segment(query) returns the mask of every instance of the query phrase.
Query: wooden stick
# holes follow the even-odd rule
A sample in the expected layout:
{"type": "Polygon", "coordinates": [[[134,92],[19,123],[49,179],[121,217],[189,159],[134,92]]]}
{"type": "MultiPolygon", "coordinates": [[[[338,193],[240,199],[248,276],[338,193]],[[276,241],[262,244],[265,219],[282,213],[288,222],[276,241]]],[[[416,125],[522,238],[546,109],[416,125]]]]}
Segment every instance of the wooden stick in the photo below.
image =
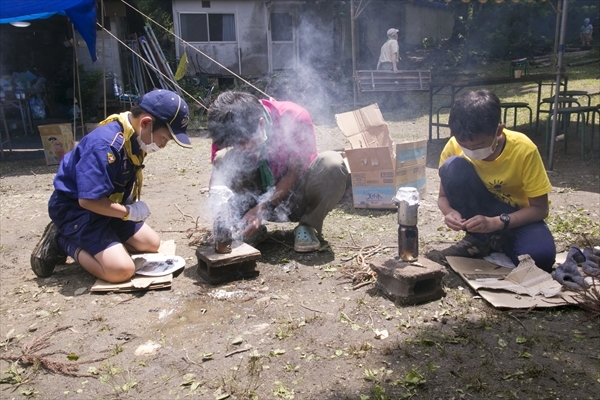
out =
{"type": "Polygon", "coordinates": [[[372,280],[368,280],[370,281],[363,282],[356,285],[352,287],[352,290],[355,290],[368,285],[374,283],[374,281],[372,280]]]}
{"type": "Polygon", "coordinates": [[[302,307],[308,310],[315,312],[324,313],[324,311],[322,311],[310,308],[301,303],[300,302],[301,307],[302,307]]]}
{"type": "MultiPolygon", "coordinates": [[[[188,214],[183,213],[183,212],[180,208],[176,203],[173,203],[174,205],[184,217],[188,217],[192,219],[192,221],[195,221],[194,217],[188,214]]],[[[197,219],[196,221],[196,226],[197,224],[197,219]]]]}
{"type": "Polygon", "coordinates": [[[528,330],[526,326],[515,316],[510,313],[508,313],[508,315],[515,319],[518,322],[524,327],[526,331],[528,330]]]}
{"type": "Polygon", "coordinates": [[[233,355],[245,352],[250,350],[251,348],[252,350],[252,346],[242,349],[235,350],[229,353],[225,354],[224,358],[225,357],[229,357],[233,355]]]}
{"type": "Polygon", "coordinates": [[[270,236],[269,236],[267,240],[271,240],[279,243],[289,248],[289,249],[293,249],[293,246],[291,246],[282,241],[276,239],[270,236]]]}
{"type": "Polygon", "coordinates": [[[356,247],[357,245],[351,233],[352,232],[349,232],[350,238],[351,236],[352,242],[353,242],[356,247]]]}

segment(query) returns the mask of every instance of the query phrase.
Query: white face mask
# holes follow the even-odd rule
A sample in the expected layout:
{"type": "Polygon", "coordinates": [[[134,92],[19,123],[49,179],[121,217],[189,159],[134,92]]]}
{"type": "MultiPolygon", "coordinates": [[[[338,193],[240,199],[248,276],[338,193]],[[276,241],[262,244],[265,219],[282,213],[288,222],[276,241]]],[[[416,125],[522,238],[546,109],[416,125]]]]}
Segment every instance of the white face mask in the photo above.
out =
{"type": "MultiPolygon", "coordinates": [[[[153,132],[151,129],[151,142],[150,144],[146,144],[141,138],[141,129],[140,132],[136,137],[137,142],[141,149],[147,153],[149,154],[154,153],[160,150],[162,149],[153,141],[153,132]]],[[[151,128],[152,130],[152,125],[151,128]]]]}
{"type": "Polygon", "coordinates": [[[494,141],[491,146],[485,148],[474,150],[470,150],[461,146],[460,146],[464,154],[469,158],[475,160],[483,160],[487,158],[492,155],[495,151],[498,143],[498,136],[495,136],[494,141]]]}

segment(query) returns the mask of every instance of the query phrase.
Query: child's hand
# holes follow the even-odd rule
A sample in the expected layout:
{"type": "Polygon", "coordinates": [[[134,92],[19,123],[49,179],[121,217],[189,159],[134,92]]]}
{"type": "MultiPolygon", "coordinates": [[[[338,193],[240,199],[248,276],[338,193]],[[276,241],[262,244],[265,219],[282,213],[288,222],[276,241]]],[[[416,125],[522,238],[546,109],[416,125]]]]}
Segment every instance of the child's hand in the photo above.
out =
{"type": "Polygon", "coordinates": [[[143,221],[149,217],[151,213],[147,205],[142,201],[138,201],[134,203],[126,206],[128,210],[128,215],[127,219],[131,221],[140,222],[138,221],[143,221]]]}
{"type": "Polygon", "coordinates": [[[458,211],[454,210],[445,215],[445,222],[447,226],[453,230],[457,231],[462,230],[464,229],[463,225],[464,225],[465,220],[458,211]]]}
{"type": "Polygon", "coordinates": [[[498,225],[499,218],[495,217],[487,217],[480,215],[476,215],[468,220],[463,224],[466,231],[474,233],[489,233],[497,231],[503,229],[503,222],[501,226],[498,225]]]}

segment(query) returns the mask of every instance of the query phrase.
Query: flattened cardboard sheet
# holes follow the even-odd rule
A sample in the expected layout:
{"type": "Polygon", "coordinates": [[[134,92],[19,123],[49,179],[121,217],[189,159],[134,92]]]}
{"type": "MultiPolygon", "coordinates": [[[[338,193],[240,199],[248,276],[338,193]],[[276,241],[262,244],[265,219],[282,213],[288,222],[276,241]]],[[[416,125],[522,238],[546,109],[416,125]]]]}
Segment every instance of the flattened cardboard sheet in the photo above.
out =
{"type": "Polygon", "coordinates": [[[135,275],[133,278],[125,282],[115,284],[107,282],[101,279],[97,279],[90,291],[93,292],[129,292],[143,290],[149,290],[166,289],[171,287],[173,276],[172,274],[155,277],[135,275]]]}
{"type": "MultiPolygon", "coordinates": [[[[495,307],[500,308],[545,308],[561,306],[577,303],[573,297],[577,293],[564,290],[552,297],[545,297],[541,294],[532,297],[531,295],[517,293],[501,288],[506,277],[516,269],[512,268],[500,267],[482,259],[476,259],[460,257],[447,257],[447,260],[453,270],[459,274],[463,280],[483,298],[495,307]],[[490,288],[495,285],[499,286],[499,289],[490,288]]],[[[510,287],[516,279],[525,278],[525,281],[519,281],[527,286],[527,279],[530,280],[532,271],[529,268],[513,273],[511,280],[505,284],[510,287]]],[[[544,280],[539,279],[535,281],[537,285],[544,280]]],[[[553,286],[553,282],[547,282],[547,286],[553,286]]]]}
{"type": "MultiPolygon", "coordinates": [[[[90,290],[92,292],[128,292],[144,290],[149,290],[166,289],[171,288],[173,278],[173,274],[167,274],[169,275],[157,276],[147,276],[135,275],[127,281],[115,284],[111,283],[98,278],[90,290]]],[[[173,239],[168,241],[162,242],[159,248],[159,253],[174,255],[176,246],[173,239]]],[[[145,255],[137,255],[142,257],[145,255]]]]}

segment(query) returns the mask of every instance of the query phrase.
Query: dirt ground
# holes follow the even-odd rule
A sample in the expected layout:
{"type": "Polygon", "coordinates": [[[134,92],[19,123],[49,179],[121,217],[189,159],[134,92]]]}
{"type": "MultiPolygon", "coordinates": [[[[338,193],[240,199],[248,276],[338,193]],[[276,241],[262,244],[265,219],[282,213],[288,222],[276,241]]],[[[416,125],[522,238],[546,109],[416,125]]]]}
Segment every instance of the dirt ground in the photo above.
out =
{"type": "MultiPolygon", "coordinates": [[[[61,266],[47,279],[36,278],[29,266],[29,257],[48,221],[46,206],[57,166],[45,166],[43,159],[6,160],[1,163],[0,372],[0,398],[81,399],[226,399],[457,399],[461,398],[556,399],[597,399],[600,388],[600,322],[578,308],[499,310],[492,308],[451,271],[444,281],[445,297],[429,303],[403,308],[380,296],[371,284],[353,290],[352,278],[362,267],[355,256],[367,245],[382,246],[368,261],[395,257],[397,228],[395,212],[354,209],[348,197],[326,218],[324,232],[328,245],[312,255],[293,252],[292,224],[268,224],[271,239],[257,246],[262,253],[258,278],[211,287],[197,275],[196,243],[211,225],[206,195],[209,175],[209,141],[196,131],[191,151],[172,145],[146,159],[144,197],[153,213],[147,222],[166,240],[175,240],[178,254],[187,260],[186,268],[167,291],[97,294],[89,293],[95,279],[75,264],[61,266]],[[141,345],[148,345],[150,354],[135,354],[141,345]],[[11,362],[19,356],[26,364],[11,362]]],[[[550,226],[555,226],[559,251],[581,241],[581,232],[598,230],[600,181],[598,152],[581,162],[575,142],[566,157],[559,146],[552,179],[550,226]]],[[[445,228],[436,205],[438,179],[436,167],[444,140],[434,140],[428,147],[427,194],[419,209],[420,247],[445,247],[457,237],[445,228]]],[[[426,126],[400,114],[384,113],[395,140],[427,136],[426,126]]],[[[319,150],[344,148],[345,142],[332,117],[317,125],[319,150]]],[[[600,245],[600,236],[587,237],[600,245]]]]}

